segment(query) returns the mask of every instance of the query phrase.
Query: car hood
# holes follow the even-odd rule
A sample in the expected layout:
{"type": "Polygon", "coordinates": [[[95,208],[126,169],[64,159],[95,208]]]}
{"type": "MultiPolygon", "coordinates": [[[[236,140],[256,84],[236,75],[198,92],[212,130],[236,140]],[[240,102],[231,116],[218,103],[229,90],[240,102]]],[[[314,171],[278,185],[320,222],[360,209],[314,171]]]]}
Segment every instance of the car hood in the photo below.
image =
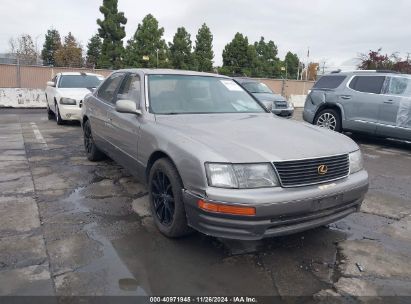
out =
{"type": "Polygon", "coordinates": [[[156,115],[156,122],[167,130],[177,131],[179,135],[191,140],[193,144],[198,144],[204,153],[204,149],[212,151],[213,158],[207,161],[248,162],[261,162],[320,157],[347,153],[357,150],[358,146],[349,138],[341,134],[304,123],[277,118],[272,114],[205,114],[193,115],[189,114],[177,115],[156,115]]]}
{"type": "Polygon", "coordinates": [[[263,101],[287,101],[284,97],[278,94],[262,93],[253,93],[253,94],[258,100],[263,101]]]}
{"type": "Polygon", "coordinates": [[[78,100],[82,100],[85,96],[86,95],[92,92],[92,90],[87,88],[59,88],[58,91],[61,97],[72,98],[78,100]]]}

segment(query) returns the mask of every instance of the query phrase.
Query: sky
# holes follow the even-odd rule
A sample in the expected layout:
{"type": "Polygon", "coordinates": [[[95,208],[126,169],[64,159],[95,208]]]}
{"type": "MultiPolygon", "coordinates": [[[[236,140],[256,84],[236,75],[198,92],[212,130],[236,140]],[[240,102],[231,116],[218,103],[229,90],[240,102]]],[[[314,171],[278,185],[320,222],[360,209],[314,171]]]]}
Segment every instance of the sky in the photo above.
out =
{"type": "MultiPolygon", "coordinates": [[[[326,62],[325,66],[332,67],[352,65],[353,61],[359,54],[382,47],[384,53],[398,52],[405,58],[411,51],[411,21],[409,15],[411,11],[411,1],[407,0],[234,0],[160,0],[151,1],[131,0],[119,0],[119,10],[124,12],[127,19],[125,43],[134,33],[138,25],[147,13],[153,14],[165,30],[164,38],[170,42],[178,27],[184,26],[191,35],[193,43],[199,27],[205,22],[210,28],[214,37],[215,65],[222,65],[222,51],[227,43],[232,40],[236,32],[240,32],[248,36],[250,42],[257,41],[262,35],[267,40],[273,40],[278,47],[281,60],[289,50],[306,60],[307,48],[311,49],[309,61],[316,62],[326,62]]],[[[24,33],[31,34],[40,51],[44,41],[44,35],[49,27],[55,27],[64,37],[70,30],[85,48],[90,37],[97,32],[96,19],[103,17],[99,11],[102,0],[34,0],[28,1],[0,0],[0,54],[9,51],[9,39],[24,33]]]]}

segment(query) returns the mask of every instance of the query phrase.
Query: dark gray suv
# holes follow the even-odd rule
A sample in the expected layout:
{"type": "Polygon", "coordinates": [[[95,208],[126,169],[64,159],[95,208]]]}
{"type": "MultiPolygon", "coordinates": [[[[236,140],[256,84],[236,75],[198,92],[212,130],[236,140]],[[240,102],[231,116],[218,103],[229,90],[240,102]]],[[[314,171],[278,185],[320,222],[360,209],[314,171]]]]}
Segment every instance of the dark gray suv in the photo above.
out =
{"type": "Polygon", "coordinates": [[[303,115],[304,121],[339,132],[349,131],[372,134],[377,136],[411,140],[411,75],[399,74],[390,72],[374,71],[356,71],[352,72],[335,72],[321,77],[315,84],[306,99],[303,115]]]}
{"type": "Polygon", "coordinates": [[[292,103],[288,102],[286,98],[281,95],[274,92],[265,84],[257,80],[248,78],[235,78],[235,81],[240,84],[243,88],[251,94],[258,100],[261,102],[272,102],[272,108],[271,112],[281,117],[290,118],[293,116],[294,111],[294,107],[292,103]]]}

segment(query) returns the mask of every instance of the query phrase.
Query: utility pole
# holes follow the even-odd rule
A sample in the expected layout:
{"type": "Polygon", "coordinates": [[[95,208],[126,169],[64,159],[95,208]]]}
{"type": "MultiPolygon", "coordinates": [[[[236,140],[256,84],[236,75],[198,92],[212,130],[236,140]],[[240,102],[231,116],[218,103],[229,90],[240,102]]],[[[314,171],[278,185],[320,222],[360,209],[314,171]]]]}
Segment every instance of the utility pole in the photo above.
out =
{"type": "Polygon", "coordinates": [[[288,79],[288,64],[286,61],[285,73],[286,71],[286,77],[284,78],[288,79]]]}
{"type": "Polygon", "coordinates": [[[307,59],[306,64],[307,62],[306,69],[306,75],[305,79],[307,82],[308,78],[308,74],[309,60],[310,52],[310,48],[308,47],[307,55],[307,59]]]}

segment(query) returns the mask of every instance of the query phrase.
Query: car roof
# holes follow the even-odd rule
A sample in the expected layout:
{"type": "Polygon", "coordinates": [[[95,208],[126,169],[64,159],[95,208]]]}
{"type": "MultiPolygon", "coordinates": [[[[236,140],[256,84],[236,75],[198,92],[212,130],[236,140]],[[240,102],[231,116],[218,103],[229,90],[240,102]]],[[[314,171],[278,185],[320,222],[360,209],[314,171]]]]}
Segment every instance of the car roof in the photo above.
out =
{"type": "Polygon", "coordinates": [[[92,76],[105,77],[102,75],[93,73],[83,72],[62,72],[57,74],[62,76],[69,75],[87,75],[92,76]]]}
{"type": "Polygon", "coordinates": [[[234,79],[238,82],[243,84],[244,83],[261,83],[261,81],[257,79],[253,79],[244,77],[235,77],[234,79]]]}
{"type": "Polygon", "coordinates": [[[223,75],[211,73],[192,71],[185,70],[165,69],[144,69],[132,68],[130,69],[123,69],[114,71],[113,73],[118,72],[140,73],[142,73],[146,75],[154,75],[158,74],[165,75],[181,75],[200,76],[218,77],[221,78],[230,78],[228,77],[223,75]]]}
{"type": "Polygon", "coordinates": [[[410,78],[411,76],[411,75],[407,74],[402,74],[398,72],[394,71],[384,70],[361,70],[345,71],[340,71],[338,70],[321,76],[341,76],[356,75],[377,76],[388,76],[386,75],[393,76],[398,76],[410,78]]]}

